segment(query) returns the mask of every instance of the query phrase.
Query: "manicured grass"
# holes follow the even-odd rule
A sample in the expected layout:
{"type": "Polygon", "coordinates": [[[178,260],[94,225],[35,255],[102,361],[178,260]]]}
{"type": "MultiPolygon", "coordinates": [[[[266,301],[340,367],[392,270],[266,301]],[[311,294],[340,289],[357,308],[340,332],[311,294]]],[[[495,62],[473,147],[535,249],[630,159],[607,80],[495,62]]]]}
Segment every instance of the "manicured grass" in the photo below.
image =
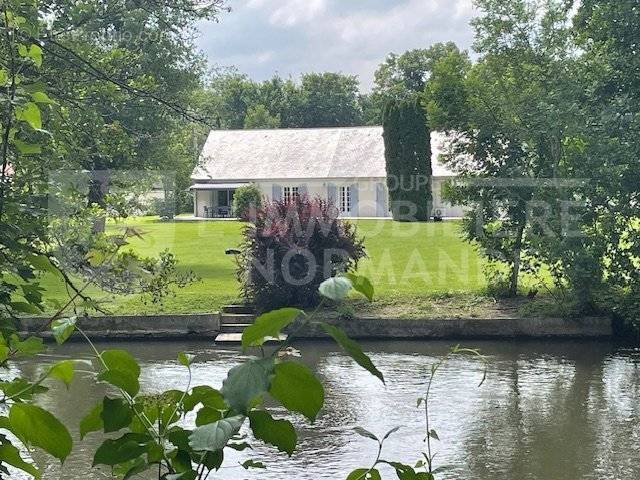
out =
{"type": "MultiPolygon", "coordinates": [[[[424,304],[427,299],[448,297],[452,294],[478,295],[484,287],[481,262],[474,248],[460,239],[457,222],[428,223],[399,223],[386,220],[362,220],[357,222],[359,234],[364,237],[369,258],[361,262],[359,270],[373,281],[380,306],[405,303],[409,306],[424,304]]],[[[161,222],[149,217],[130,219],[126,224],[137,226],[145,232],[144,239],[132,239],[131,248],[144,255],[156,255],[166,249],[176,254],[180,268],[192,270],[201,280],[177,292],[175,296],[166,299],[162,306],[144,305],[137,296],[111,298],[102,294],[98,296],[108,301],[107,308],[114,313],[150,313],[165,312],[178,313],[215,311],[223,304],[237,300],[239,290],[235,275],[235,260],[224,253],[226,248],[238,246],[243,224],[235,221],[161,222]]],[[[51,278],[44,282],[51,295],[63,297],[64,291],[51,278]]],[[[109,228],[119,228],[116,224],[109,228]]]]}

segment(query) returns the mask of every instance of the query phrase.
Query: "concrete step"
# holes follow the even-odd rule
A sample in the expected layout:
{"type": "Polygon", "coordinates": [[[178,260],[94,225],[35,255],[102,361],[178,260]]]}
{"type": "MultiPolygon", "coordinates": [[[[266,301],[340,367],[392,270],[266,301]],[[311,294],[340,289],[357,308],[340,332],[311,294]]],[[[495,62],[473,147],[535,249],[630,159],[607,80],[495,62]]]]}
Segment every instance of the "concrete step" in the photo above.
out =
{"type": "Polygon", "coordinates": [[[241,334],[244,330],[244,329],[253,324],[243,324],[239,323],[237,324],[221,324],[220,328],[220,332],[223,333],[239,333],[241,334]]]}
{"type": "Polygon", "coordinates": [[[221,325],[232,324],[250,324],[254,323],[255,315],[251,314],[230,314],[222,313],[220,316],[220,321],[221,325]]]}
{"type": "Polygon", "coordinates": [[[222,307],[222,312],[232,314],[254,314],[254,308],[248,305],[234,304],[232,305],[226,305],[222,307]]]}
{"type": "MultiPolygon", "coordinates": [[[[241,343],[242,335],[241,333],[219,333],[215,339],[215,343],[239,344],[241,343]]],[[[272,337],[268,338],[265,343],[277,343],[281,342],[286,341],[288,335],[281,334],[278,338],[272,337]]]]}

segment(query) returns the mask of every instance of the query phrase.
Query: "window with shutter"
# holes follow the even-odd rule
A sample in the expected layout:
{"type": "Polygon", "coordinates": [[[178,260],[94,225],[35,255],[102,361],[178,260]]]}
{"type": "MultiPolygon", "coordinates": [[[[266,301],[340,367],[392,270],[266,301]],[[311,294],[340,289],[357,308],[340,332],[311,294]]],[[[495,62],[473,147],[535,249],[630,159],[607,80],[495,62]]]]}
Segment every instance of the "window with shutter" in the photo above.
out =
{"type": "Polygon", "coordinates": [[[296,186],[285,186],[283,189],[283,200],[287,203],[293,201],[299,197],[299,188],[296,186]]]}
{"type": "Polygon", "coordinates": [[[345,213],[346,214],[351,212],[351,186],[341,186],[340,189],[340,209],[341,213],[345,213]]]}

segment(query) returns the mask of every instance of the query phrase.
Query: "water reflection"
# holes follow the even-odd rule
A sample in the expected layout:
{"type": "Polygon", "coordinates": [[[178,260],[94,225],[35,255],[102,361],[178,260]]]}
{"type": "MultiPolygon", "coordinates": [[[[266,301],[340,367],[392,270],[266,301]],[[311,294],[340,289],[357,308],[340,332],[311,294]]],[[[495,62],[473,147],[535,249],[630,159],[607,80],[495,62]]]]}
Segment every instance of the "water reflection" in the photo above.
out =
{"type": "MultiPolygon", "coordinates": [[[[477,388],[484,366],[472,357],[456,356],[440,371],[432,389],[432,422],[442,440],[435,442],[436,464],[450,466],[441,479],[549,479],[560,480],[616,478],[623,479],[640,478],[640,399],[639,352],[619,350],[609,344],[593,342],[533,342],[513,343],[473,342],[488,356],[489,368],[486,384],[477,388]]],[[[313,426],[298,417],[290,418],[299,430],[301,452],[290,458],[258,444],[253,453],[235,452],[227,458],[218,479],[341,479],[353,468],[365,465],[375,456],[376,444],[354,434],[350,427],[358,425],[380,434],[396,426],[404,426],[385,447],[384,458],[415,463],[423,447],[424,414],[416,408],[416,399],[424,393],[431,364],[448,351],[448,342],[368,342],[363,344],[387,379],[387,387],[361,370],[330,343],[307,343],[300,345],[306,363],[316,370],[326,387],[326,407],[313,426]],[[268,471],[246,472],[237,464],[250,456],[265,461],[268,471]]],[[[193,368],[194,383],[219,387],[228,369],[244,359],[239,349],[216,349],[204,343],[159,343],[102,344],[99,348],[126,348],[134,352],[143,365],[142,389],[149,392],[186,387],[187,372],[173,360],[179,350],[197,354],[199,362],[193,368]]],[[[92,375],[80,372],[69,390],[52,383],[52,394],[43,396],[41,401],[68,425],[76,438],[74,452],[63,467],[40,456],[35,460],[46,468],[44,478],[70,480],[111,478],[109,470],[91,470],[91,455],[102,439],[95,433],[80,442],[77,435],[79,419],[105,394],[105,386],[96,384],[92,375]]],[[[43,356],[17,366],[23,374],[35,377],[45,365],[60,358],[43,356]]],[[[70,344],[54,350],[57,355],[89,358],[84,344],[70,344]]],[[[278,416],[286,415],[282,409],[275,408],[278,416]]],[[[387,469],[385,478],[396,478],[387,469]]]]}

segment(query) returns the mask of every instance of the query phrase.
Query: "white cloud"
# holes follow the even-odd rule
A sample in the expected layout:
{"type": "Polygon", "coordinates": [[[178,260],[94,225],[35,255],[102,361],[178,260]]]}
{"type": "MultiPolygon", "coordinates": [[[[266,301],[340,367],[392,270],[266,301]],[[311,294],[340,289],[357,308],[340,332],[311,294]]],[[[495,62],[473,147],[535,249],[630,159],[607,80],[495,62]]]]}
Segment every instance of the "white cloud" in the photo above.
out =
{"type": "Polygon", "coordinates": [[[424,48],[436,42],[454,41],[462,48],[469,48],[473,34],[468,21],[475,14],[471,0],[229,0],[233,8],[232,13],[221,18],[221,22],[205,32],[203,47],[210,55],[212,63],[235,66],[257,79],[269,78],[275,71],[285,76],[311,71],[338,71],[359,76],[364,88],[371,86],[375,69],[391,51],[399,53],[412,48],[424,48]]]}
{"type": "Polygon", "coordinates": [[[327,5],[327,0],[249,0],[248,4],[249,8],[266,10],[271,25],[285,27],[292,27],[302,23],[307,23],[314,20],[325,12],[327,5]]]}

